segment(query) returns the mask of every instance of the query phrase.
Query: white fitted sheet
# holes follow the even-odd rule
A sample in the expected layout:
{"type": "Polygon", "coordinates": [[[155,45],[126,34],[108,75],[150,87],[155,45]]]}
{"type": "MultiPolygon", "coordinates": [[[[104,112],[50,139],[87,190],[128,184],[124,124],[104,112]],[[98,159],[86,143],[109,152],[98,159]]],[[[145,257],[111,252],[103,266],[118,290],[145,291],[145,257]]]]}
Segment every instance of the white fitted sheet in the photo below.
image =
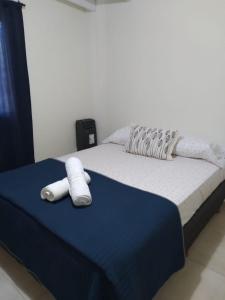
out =
{"type": "Polygon", "coordinates": [[[93,148],[74,153],[58,158],[61,162],[72,156],[76,156],[81,160],[85,168],[94,171],[131,186],[160,195],[174,202],[178,207],[183,225],[188,222],[197,210],[211,194],[225,179],[225,170],[218,167],[206,161],[181,157],[177,157],[172,161],[165,161],[126,153],[123,146],[112,144],[105,144],[93,148]]]}

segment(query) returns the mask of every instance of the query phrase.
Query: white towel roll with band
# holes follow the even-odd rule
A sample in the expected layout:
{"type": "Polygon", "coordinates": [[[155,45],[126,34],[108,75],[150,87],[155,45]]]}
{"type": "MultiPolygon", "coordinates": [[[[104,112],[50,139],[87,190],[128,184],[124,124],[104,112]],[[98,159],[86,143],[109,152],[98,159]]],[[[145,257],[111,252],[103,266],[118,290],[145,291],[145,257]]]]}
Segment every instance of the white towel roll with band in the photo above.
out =
{"type": "Polygon", "coordinates": [[[67,173],[67,176],[69,184],[69,192],[73,202],[75,206],[88,206],[92,203],[92,199],[90,191],[88,186],[83,175],[84,170],[81,162],[78,158],[74,157],[72,157],[67,160],[65,164],[67,173]]]}
{"type": "MultiPolygon", "coordinates": [[[[41,190],[41,198],[47,200],[51,202],[57,201],[63,198],[69,194],[69,183],[67,177],[59,181],[53,183],[45,187],[41,190]]],[[[91,180],[91,179],[88,173],[87,172],[83,172],[83,175],[87,184],[89,184],[91,180]]]]}

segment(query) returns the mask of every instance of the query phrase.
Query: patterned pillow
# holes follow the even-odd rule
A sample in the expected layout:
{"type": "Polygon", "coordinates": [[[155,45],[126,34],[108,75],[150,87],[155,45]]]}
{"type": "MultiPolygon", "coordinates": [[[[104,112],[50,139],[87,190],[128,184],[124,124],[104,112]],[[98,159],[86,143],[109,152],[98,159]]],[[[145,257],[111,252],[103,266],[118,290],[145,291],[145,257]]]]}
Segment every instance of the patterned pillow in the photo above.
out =
{"type": "Polygon", "coordinates": [[[178,131],[158,129],[156,128],[151,128],[139,126],[132,127],[129,140],[126,145],[126,152],[134,154],[146,156],[166,160],[172,160],[172,153],[175,146],[178,141],[179,135],[178,131]]]}

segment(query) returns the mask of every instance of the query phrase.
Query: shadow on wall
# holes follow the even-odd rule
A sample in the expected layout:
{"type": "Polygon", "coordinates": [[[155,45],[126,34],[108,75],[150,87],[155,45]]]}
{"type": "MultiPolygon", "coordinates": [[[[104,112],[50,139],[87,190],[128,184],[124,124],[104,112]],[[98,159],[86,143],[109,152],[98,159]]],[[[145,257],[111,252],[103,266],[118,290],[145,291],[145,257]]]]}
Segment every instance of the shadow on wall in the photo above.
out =
{"type": "Polygon", "coordinates": [[[106,4],[111,4],[115,3],[128,2],[132,0],[96,0],[97,5],[106,4]]]}
{"type": "Polygon", "coordinates": [[[85,12],[88,11],[84,8],[83,8],[80,6],[74,3],[70,2],[67,0],[55,0],[66,5],[72,8],[75,8],[85,12]]]}
{"type": "MultiPolygon", "coordinates": [[[[97,5],[110,4],[125,2],[128,2],[132,0],[96,0],[96,3],[97,5]]],[[[67,0],[55,0],[57,1],[67,5],[68,6],[77,8],[83,11],[87,11],[85,9],[75,4],[70,2],[67,0]]],[[[94,1],[88,1],[92,3],[94,1]]]]}

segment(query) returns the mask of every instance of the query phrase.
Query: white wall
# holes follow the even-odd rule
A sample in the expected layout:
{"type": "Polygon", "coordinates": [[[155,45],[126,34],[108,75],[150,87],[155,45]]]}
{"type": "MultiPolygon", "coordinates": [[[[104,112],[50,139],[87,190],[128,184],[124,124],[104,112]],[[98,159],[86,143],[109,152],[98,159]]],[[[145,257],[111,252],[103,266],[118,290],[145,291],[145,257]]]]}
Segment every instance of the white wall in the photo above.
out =
{"type": "MultiPolygon", "coordinates": [[[[27,5],[24,11],[24,17],[28,64],[30,78],[34,131],[35,155],[37,160],[52,156],[56,156],[74,151],[75,145],[74,123],[77,118],[94,117],[97,122],[98,132],[100,140],[113,130],[131,122],[138,122],[146,125],[177,128],[184,132],[208,137],[212,140],[225,143],[225,120],[224,116],[225,104],[225,0],[142,0],[120,1],[110,0],[105,4],[97,5],[97,13],[88,13],[72,5],[67,5],[65,0],[23,0],[27,5]]],[[[98,0],[102,3],[107,1],[98,0]]]]}
{"type": "Polygon", "coordinates": [[[30,80],[33,118],[35,153],[36,160],[60,155],[74,151],[75,147],[75,136],[74,123],[76,119],[88,117],[92,116],[92,99],[91,44],[93,31],[91,14],[78,9],[74,6],[55,0],[25,0],[26,7],[23,11],[24,15],[25,30],[28,65],[30,80]]]}
{"type": "Polygon", "coordinates": [[[225,4],[225,0],[132,0],[129,2],[99,5],[97,9],[96,30],[96,68],[97,76],[95,98],[95,115],[100,123],[99,134],[101,138],[116,128],[135,121],[146,125],[177,128],[184,132],[207,137],[215,141],[225,143],[225,4]]]}

